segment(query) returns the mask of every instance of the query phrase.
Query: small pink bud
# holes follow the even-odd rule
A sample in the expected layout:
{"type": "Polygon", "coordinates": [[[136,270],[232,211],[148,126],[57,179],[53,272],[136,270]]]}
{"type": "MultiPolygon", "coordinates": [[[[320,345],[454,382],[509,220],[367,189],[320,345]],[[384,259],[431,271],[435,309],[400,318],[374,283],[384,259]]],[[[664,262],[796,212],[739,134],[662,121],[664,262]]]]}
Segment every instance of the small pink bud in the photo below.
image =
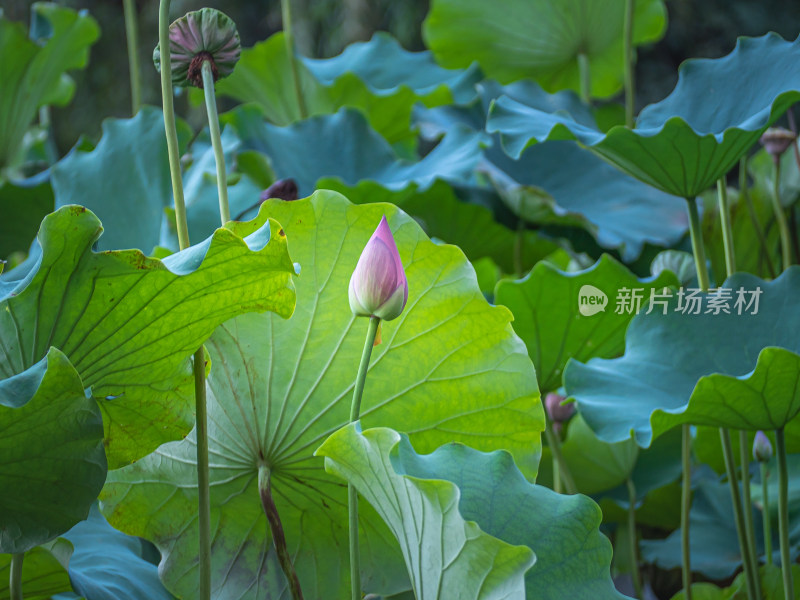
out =
{"type": "Polygon", "coordinates": [[[559,431],[562,423],[567,421],[575,412],[575,403],[561,404],[566,398],[556,393],[548,393],[545,399],[545,407],[549,419],[559,431]]]}
{"type": "Polygon", "coordinates": [[[374,316],[384,320],[393,320],[401,314],[406,304],[408,296],[408,284],[394,238],[384,215],[377,228],[363,250],[349,283],[349,301],[352,312],[357,316],[374,316]]]}
{"type": "Polygon", "coordinates": [[[753,455],[756,461],[761,462],[769,462],[773,455],[773,449],[768,438],[764,433],[765,432],[759,430],[756,434],[753,445],[753,455]]]}

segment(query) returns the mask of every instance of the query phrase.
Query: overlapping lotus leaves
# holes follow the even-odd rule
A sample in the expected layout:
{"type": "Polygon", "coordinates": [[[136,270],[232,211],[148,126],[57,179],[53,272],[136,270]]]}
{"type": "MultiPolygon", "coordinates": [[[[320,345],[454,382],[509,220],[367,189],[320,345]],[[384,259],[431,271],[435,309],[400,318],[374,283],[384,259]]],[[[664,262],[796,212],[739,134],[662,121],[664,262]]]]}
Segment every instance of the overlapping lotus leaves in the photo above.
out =
{"type": "Polygon", "coordinates": [[[421,190],[427,189],[436,179],[457,181],[469,178],[480,157],[480,134],[465,128],[456,128],[433,150],[419,161],[413,162],[400,159],[386,140],[372,130],[362,114],[352,109],[342,109],[334,114],[315,117],[284,127],[273,126],[265,121],[257,108],[245,105],[229,113],[227,120],[236,130],[246,148],[256,150],[269,156],[278,179],[290,177],[296,181],[301,195],[310,194],[321,177],[337,177],[350,186],[364,180],[376,181],[389,190],[402,190],[414,183],[421,190]]]}
{"type": "MultiPolygon", "coordinates": [[[[8,353],[0,363],[4,379],[0,380],[0,453],[3,457],[3,467],[0,475],[0,553],[22,553],[63,533],[87,516],[90,507],[103,485],[106,474],[106,459],[103,444],[103,427],[100,411],[95,400],[85,395],[80,377],[65,355],[51,347],[44,358],[17,374],[8,371],[12,368],[8,353]]],[[[5,330],[3,346],[11,339],[11,333],[5,330]]]]}
{"type": "Polygon", "coordinates": [[[27,129],[33,120],[39,107],[46,104],[66,104],[71,98],[74,91],[74,82],[66,75],[66,71],[86,67],[90,47],[99,37],[99,29],[94,19],[84,12],[79,12],[50,3],[41,2],[34,5],[33,9],[39,18],[45,19],[51,26],[52,35],[41,45],[30,40],[22,24],[0,17],[0,53],[4,58],[0,66],[0,78],[3,82],[3,101],[0,113],[0,168],[6,167],[13,161],[27,129]]]}
{"type": "MultiPolygon", "coordinates": [[[[505,83],[532,76],[547,90],[552,92],[567,88],[578,91],[581,86],[577,55],[582,51],[588,58],[591,77],[591,95],[595,97],[610,97],[622,88],[624,63],[623,40],[624,2],[605,0],[513,0],[506,2],[500,11],[496,6],[477,0],[434,0],[423,26],[423,37],[439,63],[448,68],[466,67],[476,59],[487,76],[505,83]]],[[[666,26],[666,10],[662,0],[634,0],[633,44],[638,45],[656,41],[662,36],[666,26]]]]}
{"type": "MultiPolygon", "coordinates": [[[[35,600],[49,600],[53,595],[72,590],[67,568],[72,552],[72,545],[61,537],[51,542],[34,547],[25,554],[22,570],[22,586],[26,599],[35,600]]],[[[9,582],[11,555],[7,554],[0,554],[0,598],[6,599],[10,597],[9,582]]]]}
{"type": "Polygon", "coordinates": [[[41,359],[52,345],[65,353],[81,378],[82,388],[89,388],[102,409],[109,463],[114,467],[135,460],[167,440],[183,437],[193,423],[191,366],[188,358],[220,322],[243,312],[271,310],[287,318],[292,313],[295,298],[291,278],[294,271],[279,224],[271,220],[245,240],[223,229],[202,243],[161,261],[136,251],[94,252],[90,249],[103,231],[97,218],[83,207],[67,206],[44,218],[38,239],[43,251],[39,263],[22,281],[4,286],[5,296],[0,299],[0,361],[6,378],[21,373],[41,359]]]}
{"type": "Polygon", "coordinates": [[[561,115],[548,114],[525,106],[508,98],[500,98],[493,106],[487,127],[490,132],[501,132],[506,150],[516,158],[529,144],[549,140],[576,140],[618,168],[665,192],[686,198],[694,198],[728,172],[744,153],[756,143],[762,132],[789,107],[800,99],[800,38],[794,42],[786,41],[776,34],[771,33],[759,38],[741,38],[732,53],[720,59],[692,59],[682,65],[677,86],[668,97],[642,111],[633,130],[617,125],[606,134],[561,115]]]}
{"type": "Polygon", "coordinates": [[[666,305],[656,305],[650,314],[641,313],[632,320],[626,335],[624,356],[612,360],[594,359],[585,364],[575,361],[567,365],[564,380],[567,393],[577,399],[582,414],[601,439],[612,442],[627,439],[633,431],[638,444],[647,448],[653,438],[681,423],[750,430],[767,430],[785,426],[800,412],[800,355],[800,342],[794,333],[800,324],[800,314],[791,300],[800,293],[800,267],[792,267],[771,283],[747,274],[738,274],[726,280],[720,289],[728,291],[729,303],[718,295],[709,295],[700,307],[700,314],[693,314],[696,304],[684,314],[678,307],[689,308],[691,291],[685,289],[685,297],[674,295],[666,305]],[[714,302],[727,307],[731,314],[715,313],[714,302]],[[753,303],[756,297],[758,301],[757,313],[753,303]]]}
{"type": "MultiPolygon", "coordinates": [[[[256,221],[228,225],[243,236],[270,216],[282,221],[295,258],[304,267],[297,282],[298,305],[294,316],[286,321],[267,315],[244,315],[221,325],[206,344],[213,363],[208,381],[211,472],[213,586],[218,597],[278,598],[286,590],[257,492],[257,469],[262,462],[272,470],[272,490],[306,597],[345,597],[349,588],[346,561],[347,531],[346,486],[336,477],[326,473],[314,450],[332,433],[347,423],[356,368],[366,334],[367,320],[353,317],[348,304],[348,282],[362,250],[384,213],[395,237],[409,283],[409,301],[401,317],[382,324],[382,343],[374,349],[363,400],[362,421],[368,426],[392,425],[408,433],[413,443],[424,452],[456,439],[488,451],[508,447],[527,476],[536,475],[543,418],[534,372],[522,343],[510,328],[511,315],[505,308],[489,306],[478,289],[474,272],[458,248],[430,243],[416,223],[390,204],[353,205],[332,191],[319,191],[309,199],[292,202],[266,201],[256,221]]],[[[195,433],[182,442],[168,444],[133,465],[110,473],[103,495],[103,509],[113,526],[155,541],[162,553],[161,577],[171,592],[192,598],[197,582],[197,539],[195,526],[195,433]]],[[[382,520],[365,504],[361,516],[363,589],[388,594],[409,589],[401,554],[382,520]]]]}
{"type": "MultiPolygon", "coordinates": [[[[539,262],[523,280],[500,280],[495,291],[495,302],[507,306],[514,314],[513,328],[526,344],[529,354],[535,365],[540,388],[544,392],[556,391],[562,385],[562,372],[570,357],[584,361],[592,357],[612,358],[621,354],[625,347],[625,331],[635,313],[623,305],[618,313],[614,306],[618,291],[623,288],[643,290],[642,296],[649,299],[650,289],[659,292],[665,286],[678,284],[676,278],[668,271],[656,278],[638,279],[626,267],[607,255],[603,255],[595,265],[583,271],[572,273],[563,272],[545,262],[539,262]],[[602,311],[585,316],[579,311],[582,288],[588,284],[607,296],[607,303],[602,311]]],[[[595,290],[590,294],[599,295],[595,290]]]]}
{"type": "Polygon", "coordinates": [[[306,113],[302,114],[299,107],[283,33],[278,33],[244,51],[233,76],[218,83],[218,94],[229,96],[244,103],[255,102],[270,122],[283,126],[310,116],[333,113],[343,107],[355,108],[363,113],[372,127],[391,143],[413,139],[414,133],[410,126],[411,109],[418,102],[431,106],[454,102],[465,103],[475,96],[474,84],[482,78],[476,66],[463,70],[450,70],[442,68],[433,61],[429,52],[408,52],[391,36],[383,32],[375,34],[370,41],[350,44],[341,55],[328,59],[298,58],[298,72],[306,113]]]}
{"type": "Polygon", "coordinates": [[[402,548],[417,598],[523,598],[520,568],[526,555],[519,548],[533,549],[536,561],[523,577],[527,597],[555,600],[566,598],[601,600],[624,598],[615,589],[610,577],[611,544],[598,530],[601,518],[599,508],[585,496],[563,496],[526,481],[507,452],[482,453],[461,444],[448,444],[427,455],[418,455],[405,436],[384,428],[361,431],[359,425],[350,425],[333,434],[316,453],[326,457],[326,469],[348,480],[382,514],[402,548]],[[499,552],[511,553],[513,547],[517,558],[500,559],[499,552]],[[498,580],[506,584],[505,595],[497,596],[498,580]],[[498,539],[514,546],[498,546],[498,539]],[[480,555],[474,546],[484,546],[480,555]],[[525,514],[524,523],[515,517],[525,514]]]}
{"type": "MultiPolygon", "coordinates": [[[[513,545],[485,533],[473,519],[467,519],[460,513],[459,504],[462,492],[454,482],[414,477],[404,477],[402,468],[397,473],[391,459],[399,453],[415,454],[407,438],[390,429],[378,428],[361,433],[357,424],[351,424],[330,436],[315,454],[325,457],[325,470],[347,480],[377,511],[387,524],[402,550],[415,596],[420,600],[446,600],[459,598],[466,594],[479,600],[521,599],[525,597],[525,572],[535,563],[535,556],[531,549],[523,545],[513,545]]],[[[435,455],[424,458],[433,460],[435,455]]],[[[490,496],[493,490],[485,490],[490,496]]]]}

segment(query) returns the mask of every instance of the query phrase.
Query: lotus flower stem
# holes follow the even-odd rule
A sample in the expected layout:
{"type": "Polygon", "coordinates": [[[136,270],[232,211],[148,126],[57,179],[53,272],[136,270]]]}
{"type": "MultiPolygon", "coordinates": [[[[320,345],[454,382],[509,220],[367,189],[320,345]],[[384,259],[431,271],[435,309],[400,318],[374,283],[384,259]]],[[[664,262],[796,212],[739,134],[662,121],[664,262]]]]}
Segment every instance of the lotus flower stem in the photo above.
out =
{"type": "Polygon", "coordinates": [[[683,424],[682,429],[682,481],[681,504],[681,538],[682,560],[682,580],[685,600],[692,600],[690,552],[690,523],[689,519],[691,504],[691,432],[689,424],[683,424]]]}
{"type": "Polygon", "coordinates": [[[760,600],[760,596],[757,592],[757,574],[753,565],[746,538],[746,529],[739,491],[739,485],[736,475],[736,471],[730,435],[728,430],[724,428],[719,429],[728,481],[730,489],[736,528],[743,564],[749,600],[760,600]]]}
{"type": "Polygon", "coordinates": [[[141,105],[141,80],[138,51],[138,29],[136,9],[134,0],[123,0],[123,5],[126,33],[131,91],[131,95],[132,115],[136,115],[141,105]]]}
{"type": "Polygon", "coordinates": [[[224,153],[222,146],[215,92],[215,83],[210,60],[204,60],[202,66],[202,71],[203,88],[209,125],[210,135],[216,163],[217,183],[220,216],[223,227],[230,219],[230,213],[228,200],[227,181],[224,153]]]}
{"type": "Polygon", "coordinates": [[[766,463],[759,463],[760,471],[760,476],[762,488],[762,503],[763,507],[762,511],[763,531],[766,561],[766,565],[773,565],[772,551],[771,520],[768,495],[768,469],[766,463]]]}
{"type": "Polygon", "coordinates": [[[706,262],[706,258],[703,241],[702,232],[696,199],[687,198],[687,207],[689,216],[690,234],[699,285],[702,291],[707,292],[709,289],[709,277],[706,262]]]}
{"type": "Polygon", "coordinates": [[[740,159],[739,168],[739,186],[740,198],[744,198],[747,209],[761,248],[761,254],[764,258],[771,277],[775,279],[776,273],[770,256],[770,252],[767,245],[763,229],[756,213],[748,190],[747,177],[747,156],[745,155],[740,159]]]}
{"type": "MultiPolygon", "coordinates": [[[[358,531],[358,497],[357,490],[352,484],[348,484],[349,535],[351,584],[352,600],[361,600],[360,557],[358,531]]],[[[353,397],[351,405],[350,422],[356,422],[359,418],[361,401],[371,354],[381,319],[373,316],[369,318],[368,330],[355,384],[353,397]]]]}
{"type": "Polygon", "coordinates": [[[624,64],[625,110],[625,123],[627,128],[633,128],[634,124],[634,106],[635,100],[634,77],[634,64],[635,58],[633,52],[633,36],[634,4],[633,0],[625,0],[624,27],[624,64]]]}
{"type": "MultiPolygon", "coordinates": [[[[195,390],[196,416],[198,498],[199,560],[199,577],[198,600],[210,600],[211,590],[210,513],[209,478],[204,349],[200,347],[194,354],[193,363],[195,390]]],[[[164,118],[173,195],[175,204],[176,224],[180,250],[186,249],[190,245],[184,197],[174,109],[171,70],[169,32],[169,16],[170,0],[160,0],[159,13],[159,45],[161,53],[161,84],[164,118]]]]}
{"type": "Polygon", "coordinates": [[[734,244],[731,224],[730,211],[727,194],[727,188],[725,178],[721,177],[717,182],[718,198],[718,203],[722,229],[727,276],[733,275],[736,271],[736,266],[734,244]]]}
{"type": "Polygon", "coordinates": [[[779,493],[778,498],[779,520],[779,535],[781,559],[781,566],[783,578],[785,600],[794,600],[793,581],[791,567],[792,562],[790,552],[788,506],[788,473],[785,437],[783,428],[777,428],[776,433],[776,447],[778,464],[779,493]]]}
{"type": "Polygon", "coordinates": [[[583,102],[588,105],[591,104],[591,73],[589,60],[587,55],[583,52],[578,52],[577,59],[580,82],[580,96],[583,102]]]}
{"type": "Polygon", "coordinates": [[[558,472],[561,482],[567,494],[572,495],[577,494],[577,488],[568,466],[561,452],[559,439],[552,427],[550,420],[546,418],[545,427],[545,437],[554,459],[554,474],[558,472]]]}
{"type": "Polygon", "coordinates": [[[638,563],[638,545],[636,525],[636,503],[637,499],[635,485],[630,475],[627,480],[628,496],[629,505],[628,510],[628,530],[630,549],[630,567],[636,598],[640,600],[644,599],[641,576],[638,563]]]}
{"type": "Polygon", "coordinates": [[[782,270],[787,269],[792,263],[790,234],[787,221],[780,200],[780,178],[781,170],[780,159],[779,157],[774,160],[774,176],[772,200],[772,204],[779,230],[781,242],[782,266],[782,270]]]}
{"type": "Polygon", "coordinates": [[[298,63],[295,51],[294,39],[292,29],[291,7],[290,0],[281,0],[281,4],[283,31],[287,55],[291,70],[292,82],[295,92],[299,114],[301,119],[307,118],[308,114],[304,96],[302,90],[298,63]]]}
{"type": "Polygon", "coordinates": [[[291,555],[288,549],[282,524],[271,491],[270,470],[265,464],[259,465],[258,478],[259,491],[264,511],[270,526],[278,560],[287,579],[293,600],[304,600],[298,577],[294,568],[291,555]]]}
{"type": "Polygon", "coordinates": [[[743,505],[746,530],[746,539],[751,562],[756,570],[756,590],[760,595],[760,580],[757,575],[759,561],[755,537],[755,530],[753,518],[753,508],[751,495],[750,464],[750,460],[747,434],[744,430],[739,430],[739,437],[741,468],[742,492],[743,505]]]}
{"type": "Polygon", "coordinates": [[[22,587],[22,569],[24,557],[24,553],[16,553],[11,556],[9,587],[10,599],[13,600],[23,600],[22,587]]]}

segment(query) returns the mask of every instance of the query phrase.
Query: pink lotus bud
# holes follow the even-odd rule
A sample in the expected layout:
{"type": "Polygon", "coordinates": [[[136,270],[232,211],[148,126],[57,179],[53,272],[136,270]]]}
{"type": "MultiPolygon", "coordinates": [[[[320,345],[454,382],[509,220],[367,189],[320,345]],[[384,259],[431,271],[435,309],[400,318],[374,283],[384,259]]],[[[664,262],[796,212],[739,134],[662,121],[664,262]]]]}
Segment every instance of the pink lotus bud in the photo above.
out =
{"type": "Polygon", "coordinates": [[[357,316],[374,316],[384,320],[393,320],[402,313],[408,298],[408,285],[402,264],[392,233],[384,216],[362,252],[349,283],[349,301],[352,312],[357,316]]]}
{"type": "Polygon", "coordinates": [[[765,432],[759,430],[756,434],[753,445],[753,455],[756,461],[761,462],[769,462],[773,455],[773,449],[768,438],[764,433],[765,432]]]}
{"type": "MultiPolygon", "coordinates": [[[[240,38],[234,23],[228,16],[216,9],[206,8],[188,13],[171,24],[169,30],[169,38],[170,62],[173,84],[179,86],[190,86],[203,87],[201,71],[202,63],[207,60],[210,62],[214,82],[231,74],[241,54],[240,38]]],[[[156,46],[153,57],[157,71],[161,69],[161,58],[160,47],[156,46]]]]}
{"type": "Polygon", "coordinates": [[[556,393],[548,393],[545,399],[545,407],[548,417],[552,423],[554,431],[560,432],[563,423],[567,421],[575,413],[575,403],[561,404],[566,398],[556,393]]]}

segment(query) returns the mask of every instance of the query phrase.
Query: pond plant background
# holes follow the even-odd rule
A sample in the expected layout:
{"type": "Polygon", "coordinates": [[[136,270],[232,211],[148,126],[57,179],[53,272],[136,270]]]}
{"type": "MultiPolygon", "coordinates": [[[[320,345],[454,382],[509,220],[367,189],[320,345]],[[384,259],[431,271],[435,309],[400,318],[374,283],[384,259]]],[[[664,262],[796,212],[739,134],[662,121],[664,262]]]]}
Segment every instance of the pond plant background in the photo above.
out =
{"type": "Polygon", "coordinates": [[[232,3],[220,12],[184,3],[10,3],[0,18],[0,535],[0,599],[337,598],[435,599],[796,598],[800,536],[800,385],[799,154],[793,105],[800,100],[800,17],[795,6],[729,3],[725,13],[662,0],[508,0],[502,12],[475,0],[434,0],[423,4],[271,5],[232,3]],[[669,66],[681,41],[741,22],[750,30],[694,45],[700,58],[669,66]],[[112,59],[97,54],[112,39],[112,59]]]}

